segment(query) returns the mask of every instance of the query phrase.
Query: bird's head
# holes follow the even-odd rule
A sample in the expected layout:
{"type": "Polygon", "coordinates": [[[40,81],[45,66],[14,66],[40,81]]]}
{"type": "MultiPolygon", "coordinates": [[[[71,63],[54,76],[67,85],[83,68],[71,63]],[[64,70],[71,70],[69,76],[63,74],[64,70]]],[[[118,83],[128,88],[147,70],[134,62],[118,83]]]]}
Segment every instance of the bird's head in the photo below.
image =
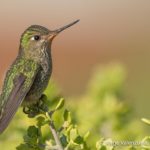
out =
{"type": "Polygon", "coordinates": [[[27,57],[32,57],[30,58],[37,57],[41,57],[41,55],[48,52],[49,54],[50,52],[50,47],[53,39],[62,31],[73,25],[79,21],[80,20],[78,20],[58,29],[52,31],[42,26],[37,25],[33,25],[26,29],[22,35],[21,37],[20,44],[20,53],[27,57]]]}

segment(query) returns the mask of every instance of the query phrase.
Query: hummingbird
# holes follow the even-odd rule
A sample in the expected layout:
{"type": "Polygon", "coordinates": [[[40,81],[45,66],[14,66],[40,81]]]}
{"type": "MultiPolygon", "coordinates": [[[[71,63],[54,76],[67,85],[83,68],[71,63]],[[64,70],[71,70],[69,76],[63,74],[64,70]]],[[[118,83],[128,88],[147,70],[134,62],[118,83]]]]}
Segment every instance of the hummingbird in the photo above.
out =
{"type": "Polygon", "coordinates": [[[38,25],[33,25],[29,27],[25,30],[21,36],[20,41],[19,51],[17,56],[7,72],[5,78],[2,88],[2,91],[0,97],[0,134],[5,130],[14,116],[17,110],[20,105],[24,104],[29,106],[38,102],[47,86],[52,72],[52,64],[51,49],[51,45],[53,40],[59,33],[73,25],[77,23],[80,20],[77,20],[67,25],[55,30],[50,30],[42,26],[38,25]]]}

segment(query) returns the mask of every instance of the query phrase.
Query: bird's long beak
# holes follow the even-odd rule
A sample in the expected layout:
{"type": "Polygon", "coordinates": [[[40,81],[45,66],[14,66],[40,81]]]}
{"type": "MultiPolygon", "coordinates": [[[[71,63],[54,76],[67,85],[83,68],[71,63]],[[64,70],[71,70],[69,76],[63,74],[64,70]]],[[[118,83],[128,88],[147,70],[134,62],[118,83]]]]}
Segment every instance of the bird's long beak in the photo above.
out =
{"type": "Polygon", "coordinates": [[[66,29],[70,27],[80,21],[78,20],[77,20],[73,22],[60,28],[50,32],[49,36],[48,34],[48,39],[51,40],[55,37],[61,32],[66,29]]]}

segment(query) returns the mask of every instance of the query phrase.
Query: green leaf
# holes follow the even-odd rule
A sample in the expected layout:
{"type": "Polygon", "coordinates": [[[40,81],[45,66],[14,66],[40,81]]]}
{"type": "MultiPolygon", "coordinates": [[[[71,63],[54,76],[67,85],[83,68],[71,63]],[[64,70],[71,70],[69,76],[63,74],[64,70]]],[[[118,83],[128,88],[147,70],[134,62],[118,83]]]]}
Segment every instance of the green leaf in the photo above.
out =
{"type": "Polygon", "coordinates": [[[64,98],[61,98],[57,105],[55,109],[55,111],[60,109],[64,106],[65,100],[64,102],[64,98]]]}
{"type": "Polygon", "coordinates": [[[142,148],[149,149],[150,149],[150,143],[149,145],[150,141],[150,136],[146,136],[142,141],[142,148]]]}
{"type": "Polygon", "coordinates": [[[45,114],[48,120],[52,120],[50,115],[47,111],[46,114],[45,114]]]}
{"type": "Polygon", "coordinates": [[[41,116],[40,115],[37,119],[37,126],[41,126],[45,124],[45,118],[41,116]]]}
{"type": "Polygon", "coordinates": [[[28,130],[27,131],[27,135],[30,137],[37,137],[38,135],[38,128],[37,128],[34,126],[29,126],[28,130]]]}
{"type": "Polygon", "coordinates": [[[27,145],[31,147],[35,147],[37,144],[37,138],[36,137],[32,137],[32,138],[28,136],[24,136],[24,141],[27,145]]]}
{"type": "Polygon", "coordinates": [[[63,134],[60,139],[63,146],[64,147],[66,147],[68,143],[67,141],[67,137],[63,134]]]}
{"type": "Polygon", "coordinates": [[[149,120],[145,118],[140,119],[145,123],[149,125],[150,125],[150,120],[149,120]]]}
{"type": "Polygon", "coordinates": [[[71,121],[71,113],[66,109],[65,109],[63,117],[64,117],[64,121],[72,122],[71,121]]]}
{"type": "Polygon", "coordinates": [[[77,137],[78,136],[78,132],[76,128],[74,128],[70,130],[70,139],[74,141],[77,137]]]}
{"type": "Polygon", "coordinates": [[[21,144],[15,148],[17,149],[15,150],[29,150],[29,146],[25,144],[21,144]]]}
{"type": "Polygon", "coordinates": [[[84,140],[80,135],[76,137],[74,141],[75,143],[79,144],[83,144],[84,142],[84,140]]]}
{"type": "Polygon", "coordinates": [[[86,141],[90,134],[89,130],[84,136],[84,141],[86,141]]]}
{"type": "Polygon", "coordinates": [[[67,128],[70,124],[72,120],[71,117],[71,113],[67,110],[65,109],[63,117],[64,117],[64,121],[65,121],[63,125],[64,128],[67,128]]]}
{"type": "Polygon", "coordinates": [[[67,137],[70,138],[70,132],[73,127],[73,125],[71,124],[67,127],[66,131],[67,137]]]}

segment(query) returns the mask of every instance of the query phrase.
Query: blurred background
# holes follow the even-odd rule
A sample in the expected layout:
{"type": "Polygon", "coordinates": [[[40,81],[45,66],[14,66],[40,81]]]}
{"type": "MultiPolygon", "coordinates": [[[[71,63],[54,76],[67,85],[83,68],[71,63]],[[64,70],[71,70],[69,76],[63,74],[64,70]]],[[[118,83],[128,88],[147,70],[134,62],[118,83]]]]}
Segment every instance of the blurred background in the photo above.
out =
{"type": "Polygon", "coordinates": [[[126,83],[124,89],[126,93],[127,99],[129,101],[133,104],[137,112],[139,118],[144,116],[147,117],[150,115],[149,109],[150,99],[149,88],[150,90],[150,70],[149,66],[150,62],[150,9],[150,1],[130,0],[123,1],[117,0],[109,1],[101,0],[61,0],[48,0],[38,1],[34,0],[26,1],[15,0],[11,1],[6,0],[4,1],[1,0],[0,9],[0,84],[1,87],[4,76],[4,74],[16,56],[18,51],[20,35],[29,25],[36,24],[42,25],[51,29],[55,29],[60,27],[77,19],[81,19],[79,23],[61,34],[55,39],[52,46],[53,66],[53,72],[52,77],[62,90],[63,96],[75,96],[80,95],[85,91],[87,82],[92,74],[94,67],[100,64],[102,65],[119,62],[125,66],[127,73],[126,83]]]}

